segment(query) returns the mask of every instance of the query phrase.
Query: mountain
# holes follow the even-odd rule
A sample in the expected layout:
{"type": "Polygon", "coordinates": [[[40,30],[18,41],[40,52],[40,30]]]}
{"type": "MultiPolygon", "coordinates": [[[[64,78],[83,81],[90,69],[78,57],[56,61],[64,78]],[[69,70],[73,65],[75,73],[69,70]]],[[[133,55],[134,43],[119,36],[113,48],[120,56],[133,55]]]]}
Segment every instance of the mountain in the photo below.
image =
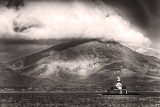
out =
{"type": "Polygon", "coordinates": [[[7,68],[3,63],[0,63],[0,87],[6,88],[7,86],[8,88],[15,87],[27,87],[29,82],[30,84],[33,80],[33,78],[30,78],[26,76],[22,75],[21,75],[17,73],[11,69],[7,68]]]}
{"type": "Polygon", "coordinates": [[[149,85],[154,85],[151,83],[158,83],[160,80],[160,59],[150,56],[143,55],[134,51],[127,47],[120,44],[120,43],[112,41],[103,42],[99,40],[95,39],[83,39],[81,40],[76,40],[69,42],[57,45],[54,46],[40,52],[27,56],[5,64],[6,67],[16,73],[16,74],[24,76],[28,78],[32,78],[33,81],[28,83],[29,85],[36,86],[43,86],[41,85],[50,86],[63,85],[68,86],[80,84],[94,84],[113,85],[114,81],[115,81],[117,76],[120,76],[122,79],[124,84],[129,85],[141,84],[142,85],[146,84],[149,85]]]}

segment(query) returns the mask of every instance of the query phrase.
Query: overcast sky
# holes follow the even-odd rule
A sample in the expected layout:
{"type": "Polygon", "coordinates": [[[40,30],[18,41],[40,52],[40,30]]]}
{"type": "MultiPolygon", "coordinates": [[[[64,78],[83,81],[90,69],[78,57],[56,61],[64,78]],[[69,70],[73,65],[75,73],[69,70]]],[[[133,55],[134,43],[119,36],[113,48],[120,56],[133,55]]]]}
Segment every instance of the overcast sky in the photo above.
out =
{"type": "Polygon", "coordinates": [[[28,40],[53,39],[76,38],[99,38],[105,41],[108,40],[114,40],[124,44],[129,47],[137,47],[135,49],[140,52],[147,54],[151,50],[157,53],[155,54],[159,56],[160,42],[160,36],[159,38],[160,30],[160,13],[159,8],[160,0],[62,0],[27,0],[23,2],[19,0],[19,2],[14,2],[11,0],[12,2],[2,2],[0,8],[0,38],[2,39],[6,38],[7,39],[21,39],[28,40]],[[16,10],[15,5],[19,6],[16,10]]]}

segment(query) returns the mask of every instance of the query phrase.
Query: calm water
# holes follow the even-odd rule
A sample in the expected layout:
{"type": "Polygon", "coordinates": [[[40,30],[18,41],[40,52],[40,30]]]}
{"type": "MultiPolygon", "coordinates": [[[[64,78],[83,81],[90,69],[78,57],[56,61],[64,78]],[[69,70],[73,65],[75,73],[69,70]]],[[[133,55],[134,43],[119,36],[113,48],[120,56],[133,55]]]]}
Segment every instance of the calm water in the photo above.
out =
{"type": "Polygon", "coordinates": [[[103,96],[99,94],[95,93],[0,93],[0,103],[1,107],[160,107],[160,93],[156,92],[147,92],[145,93],[140,93],[140,95],[109,95],[103,96]]]}

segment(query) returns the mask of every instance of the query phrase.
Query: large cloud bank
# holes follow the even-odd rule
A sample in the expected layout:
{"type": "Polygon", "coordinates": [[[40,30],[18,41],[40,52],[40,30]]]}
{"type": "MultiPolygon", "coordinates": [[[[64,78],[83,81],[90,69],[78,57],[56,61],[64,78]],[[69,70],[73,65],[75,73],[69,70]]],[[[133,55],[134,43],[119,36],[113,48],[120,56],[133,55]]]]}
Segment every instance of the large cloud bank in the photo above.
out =
{"type": "Polygon", "coordinates": [[[100,38],[103,40],[113,40],[130,45],[145,46],[150,44],[150,40],[144,36],[141,32],[136,29],[126,20],[117,13],[110,7],[102,3],[98,4],[94,3],[85,3],[78,1],[74,1],[66,3],[67,2],[60,2],[56,1],[58,2],[29,2],[24,4],[26,5],[19,10],[9,9],[5,7],[1,7],[0,10],[0,37],[3,38],[11,38],[34,39],[47,39],[54,38],[58,39],[65,38],[100,38]]]}

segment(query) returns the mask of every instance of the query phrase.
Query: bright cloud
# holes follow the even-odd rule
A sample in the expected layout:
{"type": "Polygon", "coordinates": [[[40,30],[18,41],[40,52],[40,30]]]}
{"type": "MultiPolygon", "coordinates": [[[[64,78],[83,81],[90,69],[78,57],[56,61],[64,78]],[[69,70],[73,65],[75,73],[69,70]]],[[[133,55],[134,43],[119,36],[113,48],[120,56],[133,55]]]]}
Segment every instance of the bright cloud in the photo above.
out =
{"type": "Polygon", "coordinates": [[[36,39],[47,39],[54,38],[58,39],[65,38],[80,38],[78,37],[87,38],[100,38],[104,40],[114,40],[129,45],[134,45],[141,46],[148,45],[150,44],[150,40],[144,36],[141,32],[136,29],[133,28],[128,21],[124,19],[120,16],[111,8],[103,4],[99,5],[92,3],[89,4],[78,1],[73,1],[68,3],[58,2],[37,2],[33,3],[29,2],[23,7],[18,11],[16,11],[12,9],[8,9],[4,7],[0,7],[0,32],[1,38],[5,37],[6,38],[13,38],[36,39]]]}
{"type": "Polygon", "coordinates": [[[142,48],[137,48],[135,51],[145,55],[154,56],[160,59],[160,50],[155,49],[146,47],[140,47],[142,48]]]}

